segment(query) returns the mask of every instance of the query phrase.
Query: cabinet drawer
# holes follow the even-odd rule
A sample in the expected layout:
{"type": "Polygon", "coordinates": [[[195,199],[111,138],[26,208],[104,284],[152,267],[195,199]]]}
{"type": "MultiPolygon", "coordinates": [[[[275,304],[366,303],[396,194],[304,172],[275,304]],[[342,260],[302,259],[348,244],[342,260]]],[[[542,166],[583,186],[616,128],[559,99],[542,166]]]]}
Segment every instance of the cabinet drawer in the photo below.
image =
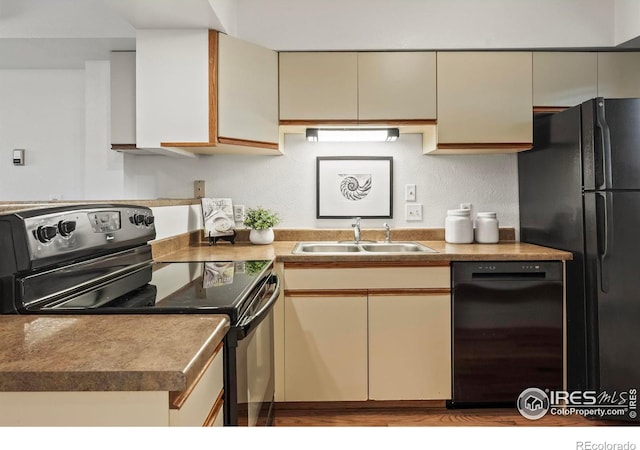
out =
{"type": "Polygon", "coordinates": [[[407,267],[327,268],[285,268],[285,289],[292,290],[318,289],[322,290],[347,289],[450,289],[450,270],[448,266],[438,266],[436,267],[407,267]]]}
{"type": "Polygon", "coordinates": [[[216,350],[216,352],[208,366],[193,386],[171,399],[169,415],[169,422],[170,426],[201,426],[206,423],[214,405],[219,398],[220,394],[223,389],[223,360],[222,343],[216,350]]]}

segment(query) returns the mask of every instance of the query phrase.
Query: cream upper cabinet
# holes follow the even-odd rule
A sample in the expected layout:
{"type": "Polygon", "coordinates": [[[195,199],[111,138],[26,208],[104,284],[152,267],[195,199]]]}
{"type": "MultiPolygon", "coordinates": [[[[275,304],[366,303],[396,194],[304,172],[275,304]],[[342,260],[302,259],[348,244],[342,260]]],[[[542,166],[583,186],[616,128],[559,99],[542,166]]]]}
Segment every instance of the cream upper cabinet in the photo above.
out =
{"type": "Polygon", "coordinates": [[[450,149],[456,151],[491,149],[496,151],[513,152],[530,148],[532,141],[532,52],[482,52],[438,52],[437,57],[437,138],[439,150],[450,149]]]}
{"type": "Polygon", "coordinates": [[[598,61],[597,65],[598,83],[598,96],[608,98],[635,98],[640,97],[640,52],[599,52],[597,55],[598,61]]]}
{"type": "Polygon", "coordinates": [[[346,120],[356,120],[358,107],[357,86],[357,53],[351,52],[281,52],[279,56],[280,78],[280,120],[313,120],[317,121],[346,120]]]}
{"type": "Polygon", "coordinates": [[[450,294],[380,294],[370,293],[368,297],[369,317],[369,399],[374,400],[405,400],[446,399],[451,398],[451,302],[450,294]]]}
{"type": "Polygon", "coordinates": [[[219,33],[218,62],[218,139],[237,139],[262,142],[278,142],[279,137],[278,126],[278,57],[277,52],[219,33]]]}
{"type": "Polygon", "coordinates": [[[111,142],[113,147],[124,146],[131,146],[135,147],[136,139],[136,57],[136,53],[130,51],[122,52],[111,52],[110,61],[111,109],[111,142]]]}
{"type": "Polygon", "coordinates": [[[277,56],[275,52],[219,35],[217,31],[202,29],[147,29],[136,31],[136,134],[138,147],[145,148],[165,147],[182,149],[195,153],[279,154],[277,110],[277,56]],[[223,41],[219,51],[218,42],[223,41]]]}
{"type": "Polygon", "coordinates": [[[436,52],[360,52],[358,56],[358,119],[362,121],[371,120],[421,120],[436,119],[436,52]]]}
{"type": "Polygon", "coordinates": [[[533,108],[558,107],[572,107],[597,96],[598,84],[597,53],[593,52],[533,52],[533,108]]]}

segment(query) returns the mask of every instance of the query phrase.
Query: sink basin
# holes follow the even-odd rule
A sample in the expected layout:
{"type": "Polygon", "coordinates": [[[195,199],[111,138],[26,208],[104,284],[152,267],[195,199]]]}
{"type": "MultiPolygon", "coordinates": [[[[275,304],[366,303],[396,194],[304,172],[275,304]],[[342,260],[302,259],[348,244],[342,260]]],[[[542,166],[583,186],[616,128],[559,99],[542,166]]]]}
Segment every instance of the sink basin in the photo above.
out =
{"type": "Polygon", "coordinates": [[[328,242],[307,243],[303,242],[297,244],[292,253],[347,253],[360,252],[361,250],[359,246],[354,243],[328,242]]]}
{"type": "Polygon", "coordinates": [[[419,243],[409,242],[391,242],[389,243],[383,243],[365,244],[361,245],[362,249],[367,252],[386,253],[399,253],[430,252],[434,252],[436,251],[419,243]]]}
{"type": "Polygon", "coordinates": [[[416,242],[372,242],[368,241],[357,244],[353,242],[299,242],[294,248],[292,254],[376,254],[397,254],[434,253],[437,251],[416,242]]]}

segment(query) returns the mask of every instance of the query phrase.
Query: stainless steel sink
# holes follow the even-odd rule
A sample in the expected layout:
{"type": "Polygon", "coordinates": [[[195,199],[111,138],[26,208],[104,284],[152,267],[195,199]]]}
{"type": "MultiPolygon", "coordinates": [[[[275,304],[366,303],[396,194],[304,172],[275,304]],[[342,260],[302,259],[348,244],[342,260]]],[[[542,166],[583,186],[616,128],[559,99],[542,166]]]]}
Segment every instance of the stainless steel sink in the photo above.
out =
{"type": "Polygon", "coordinates": [[[365,244],[361,245],[362,249],[367,252],[386,253],[403,253],[426,252],[435,252],[435,250],[417,243],[411,242],[391,242],[389,243],[383,243],[365,244]]]}
{"type": "Polygon", "coordinates": [[[360,247],[353,243],[329,242],[301,242],[296,245],[292,253],[352,253],[361,251],[360,247]]]}
{"type": "Polygon", "coordinates": [[[395,254],[436,253],[436,251],[428,247],[416,242],[365,242],[356,244],[355,242],[332,242],[323,241],[319,242],[299,242],[294,248],[292,254],[376,254],[395,254]]]}

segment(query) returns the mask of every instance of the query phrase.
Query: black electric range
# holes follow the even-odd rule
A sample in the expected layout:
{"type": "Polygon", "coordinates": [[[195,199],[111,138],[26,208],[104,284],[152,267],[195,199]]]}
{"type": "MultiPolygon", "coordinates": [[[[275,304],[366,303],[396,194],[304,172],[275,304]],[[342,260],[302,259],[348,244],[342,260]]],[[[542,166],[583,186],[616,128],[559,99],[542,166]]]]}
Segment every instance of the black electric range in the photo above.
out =
{"type": "Polygon", "coordinates": [[[158,263],[153,261],[149,241],[155,239],[155,224],[151,209],[134,205],[101,205],[78,205],[26,211],[0,216],[0,253],[5,256],[0,260],[0,311],[4,314],[225,314],[229,316],[231,327],[224,339],[224,405],[225,425],[270,425],[274,393],[273,356],[273,307],[280,292],[280,283],[269,260],[245,261],[202,261],[158,263]],[[246,367],[251,367],[254,373],[249,373],[246,367]],[[256,347],[260,348],[261,354],[256,354],[256,347]]]}

